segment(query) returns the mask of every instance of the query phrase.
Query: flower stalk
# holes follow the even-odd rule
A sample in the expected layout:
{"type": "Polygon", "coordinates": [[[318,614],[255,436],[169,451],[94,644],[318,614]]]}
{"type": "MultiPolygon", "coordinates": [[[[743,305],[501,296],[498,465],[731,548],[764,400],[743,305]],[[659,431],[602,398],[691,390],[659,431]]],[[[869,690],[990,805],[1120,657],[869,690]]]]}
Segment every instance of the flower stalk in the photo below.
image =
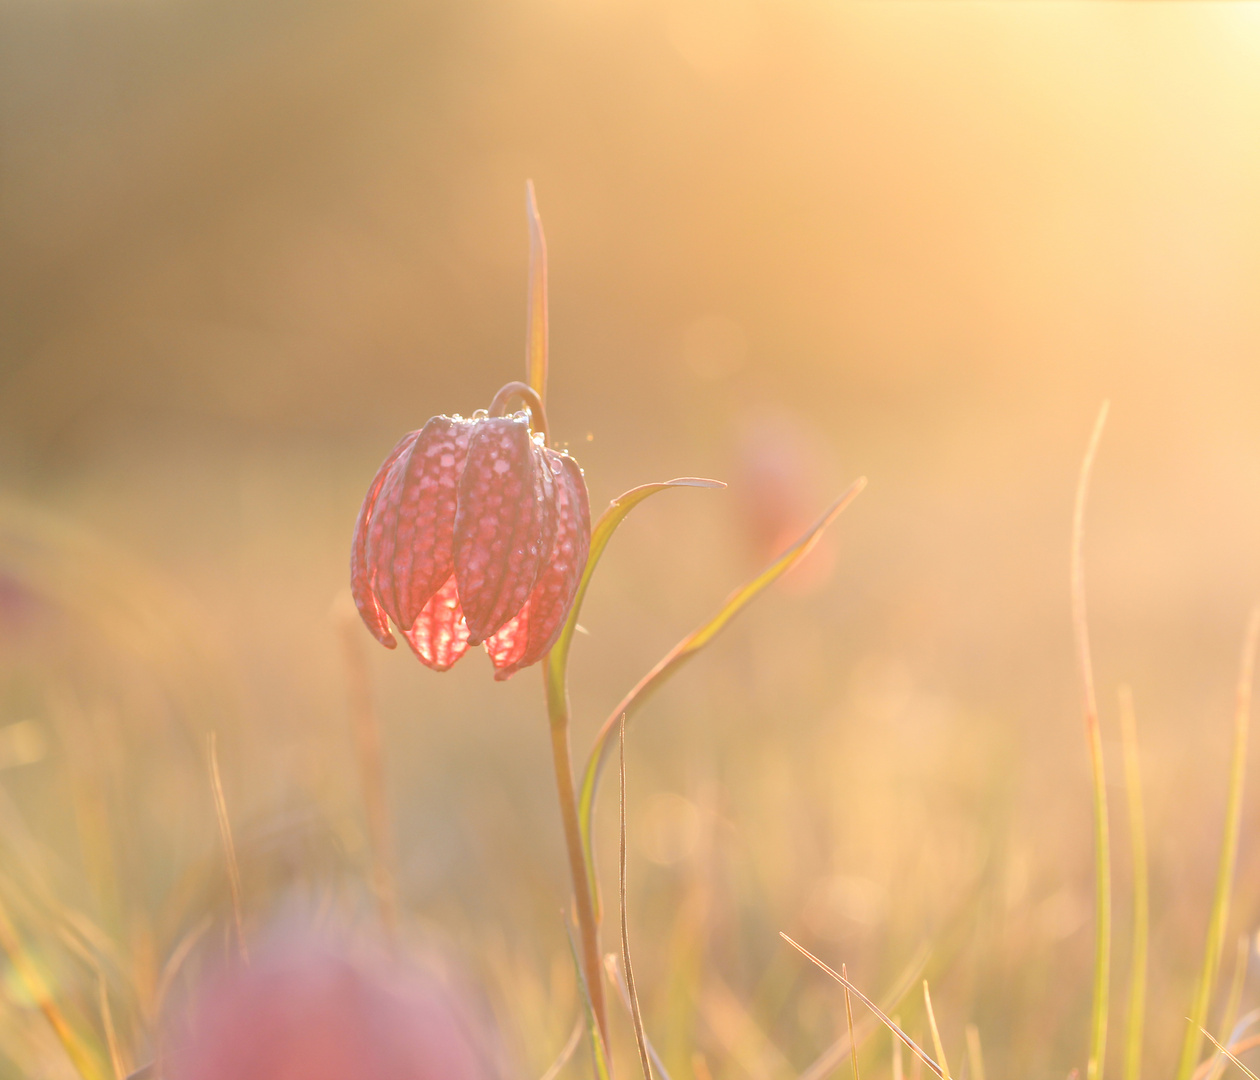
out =
{"type": "Polygon", "coordinates": [[[608,1046],[608,1028],[598,927],[591,885],[593,867],[588,866],[579,819],[569,734],[570,716],[567,686],[563,665],[558,669],[549,662],[544,668],[544,681],[558,797],[574,894],[574,909],[578,926],[581,962],[596,1023],[604,1044],[608,1046]]]}

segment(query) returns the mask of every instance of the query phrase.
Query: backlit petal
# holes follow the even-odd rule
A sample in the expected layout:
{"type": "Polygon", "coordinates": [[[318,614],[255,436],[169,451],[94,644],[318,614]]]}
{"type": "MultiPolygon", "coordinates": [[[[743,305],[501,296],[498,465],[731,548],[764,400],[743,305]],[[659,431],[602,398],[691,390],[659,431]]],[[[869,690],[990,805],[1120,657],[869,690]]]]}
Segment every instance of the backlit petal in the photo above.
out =
{"type": "Polygon", "coordinates": [[[591,530],[588,497],[582,473],[575,460],[548,448],[543,452],[546,465],[554,479],[554,498],[556,529],[552,550],[521,613],[485,643],[496,670],[496,679],[503,680],[522,668],[537,662],[549,651],[563,627],[588,557],[591,530]]]}
{"type": "Polygon", "coordinates": [[[382,523],[373,516],[380,494],[393,466],[410,449],[420,432],[409,432],[396,446],[379,469],[370,486],[357,518],[352,544],[351,563],[351,588],[353,599],[363,620],[376,639],[388,648],[396,648],[396,640],[389,631],[386,615],[375,594],[375,574],[368,557],[371,537],[376,536],[378,542],[382,523]]]}
{"type": "Polygon", "coordinates": [[[456,580],[453,573],[437,592],[432,595],[416,618],[412,627],[403,634],[420,660],[434,670],[444,671],[451,667],[469,648],[468,629],[461,610],[456,580]]]}
{"type": "Polygon", "coordinates": [[[452,541],[458,481],[463,468],[473,422],[439,415],[428,421],[405,458],[401,458],[381,493],[381,505],[388,503],[394,532],[382,536],[376,589],[382,605],[401,630],[408,630],[435,592],[447,581],[453,569],[452,541]]]}
{"type": "Polygon", "coordinates": [[[482,642],[521,610],[528,598],[551,546],[555,528],[551,476],[546,475],[542,448],[533,440],[527,424],[515,418],[491,418],[478,421],[469,443],[465,467],[459,484],[454,533],[454,564],[461,602],[472,645],[482,642]]]}

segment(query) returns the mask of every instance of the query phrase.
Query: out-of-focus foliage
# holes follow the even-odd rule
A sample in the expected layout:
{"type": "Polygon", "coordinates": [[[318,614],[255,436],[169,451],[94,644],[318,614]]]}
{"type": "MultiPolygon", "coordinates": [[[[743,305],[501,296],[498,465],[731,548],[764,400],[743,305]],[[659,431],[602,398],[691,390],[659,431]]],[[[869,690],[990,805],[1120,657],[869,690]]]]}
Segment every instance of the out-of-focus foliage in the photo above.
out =
{"type": "MultiPolygon", "coordinates": [[[[1260,591],[1260,153],[1260,19],[1248,5],[992,5],[743,0],[514,0],[443,3],[7,2],[0,14],[0,898],[32,964],[106,1076],[112,1068],[99,991],[103,980],[124,1065],[144,1062],[160,1002],[232,947],[230,905],[204,751],[216,730],[250,935],[291,914],[371,928],[369,858],[337,618],[355,512],[372,470],[401,434],[437,412],[469,410],[525,368],[525,177],[535,179],[551,257],[550,424],[584,465],[596,514],[620,490],[665,476],[716,475],[730,491],[649,502],[618,532],[586,600],[571,659],[576,752],[648,667],[860,473],[872,484],[818,551],[644,707],[628,742],[631,925],[645,1026],[676,1080],[795,1077],[844,1032],[843,997],[777,939],[785,929],[882,1001],[929,941],[933,1004],[955,1072],[974,1020],[990,1075],[1062,1076],[1085,1057],[1091,951],[1089,784],[1072,656],[1066,572],[1072,489],[1091,417],[1105,395],[1113,409],[1092,489],[1086,561],[1105,753],[1121,782],[1116,684],[1134,686],[1153,874],[1147,1071],[1173,1068],[1203,941],[1224,813],[1234,672],[1247,609],[1260,591]]],[[[478,656],[442,677],[374,648],[367,660],[384,741],[403,945],[462,973],[522,1077],[542,1075],[580,1010],[562,920],[566,881],[537,672],[495,686],[478,656]]],[[[70,1064],[16,965],[0,977],[0,1075],[66,1077],[70,1064]]],[[[1247,788],[1230,943],[1254,928],[1260,891],[1257,782],[1247,788]]],[[[1128,836],[1114,813],[1117,973],[1127,971],[1128,836]]],[[[599,822],[605,895],[613,895],[614,795],[604,791],[599,822]]],[[[614,1049],[623,1073],[635,1063],[628,1023],[616,1016],[614,1049]]],[[[928,1035],[918,999],[900,1006],[909,1034],[928,1035]]],[[[879,1035],[868,1068],[885,1068],[889,1043],[879,1035]]]]}

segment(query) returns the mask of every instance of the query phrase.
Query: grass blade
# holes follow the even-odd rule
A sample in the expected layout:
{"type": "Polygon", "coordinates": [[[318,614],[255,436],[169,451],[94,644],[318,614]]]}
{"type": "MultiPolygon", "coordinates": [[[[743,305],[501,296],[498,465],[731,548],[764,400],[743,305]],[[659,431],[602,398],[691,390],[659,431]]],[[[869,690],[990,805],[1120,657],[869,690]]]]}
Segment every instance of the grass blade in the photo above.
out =
{"type": "MultiPolygon", "coordinates": [[[[844,1060],[845,1056],[856,1050],[879,1024],[878,1017],[870,1017],[858,1022],[856,1026],[857,1044],[853,1043],[848,1035],[840,1037],[805,1070],[799,1075],[798,1080],[825,1080],[844,1060]]],[[[882,1010],[886,1012],[894,1008],[907,996],[922,977],[931,955],[931,947],[925,943],[900,975],[889,992],[885,995],[882,1010]]],[[[894,1059],[899,1069],[901,1044],[894,1035],[894,1059]]],[[[893,1080],[904,1080],[900,1076],[893,1080]]]]}
{"type": "Polygon", "coordinates": [[[945,1080],[950,1080],[950,1071],[934,1013],[927,980],[924,980],[922,986],[927,1017],[935,1051],[945,1080]]]}
{"type": "Polygon", "coordinates": [[[594,1060],[597,1080],[611,1080],[611,1064],[592,1001],[578,949],[571,927],[566,916],[564,920],[565,929],[576,974],[594,1060]]]}
{"type": "MultiPolygon", "coordinates": [[[[723,488],[722,482],[700,478],[685,477],[633,488],[612,501],[593,527],[588,558],[564,626],[544,665],[545,692],[550,725],[555,739],[558,731],[563,731],[564,746],[563,763],[557,750],[557,769],[567,769],[566,778],[557,773],[557,780],[573,788],[572,771],[568,748],[569,704],[567,684],[567,662],[573,636],[576,631],[583,601],[594,572],[613,534],[632,509],[654,494],[676,487],[723,488]]],[[[593,924],[597,927],[599,920],[599,890],[590,849],[575,799],[573,812],[577,822],[570,858],[581,862],[591,907],[593,924]]],[[[592,943],[592,970],[598,965],[597,940],[592,943]]],[[[586,901],[578,894],[579,911],[586,901]]],[[[600,995],[596,990],[597,1008],[600,995]]]]}
{"type": "Polygon", "coordinates": [[[1134,705],[1130,688],[1122,685],[1119,692],[1119,706],[1132,854],[1133,894],[1132,958],[1131,963],[1124,1072],[1124,1080],[1139,1080],[1141,1072],[1149,939],[1149,874],[1143,797],[1134,705]]]}
{"type": "Polygon", "coordinates": [[[123,1064],[110,1005],[107,985],[103,971],[98,966],[96,970],[97,977],[99,1006],[106,1043],[115,1080],[125,1080],[128,1071],[123,1064]]]}
{"type": "Polygon", "coordinates": [[[1204,1028],[1200,1027],[1199,1032],[1215,1045],[1219,1052],[1223,1054],[1234,1064],[1251,1080],[1260,1080],[1255,1073],[1240,1061],[1230,1049],[1224,1046],[1204,1028]]]}
{"type": "Polygon", "coordinates": [[[576,1021],[569,1037],[553,1063],[539,1080],[554,1080],[571,1058],[579,1044],[585,1025],[580,1015],[576,1021]]]}
{"type": "Polygon", "coordinates": [[[636,991],[629,947],[628,925],[627,878],[626,778],[625,763],[625,725],[624,715],[619,729],[620,767],[620,836],[619,881],[622,956],[635,1036],[645,1080],[653,1080],[650,1060],[648,1054],[640,1007],[636,991]]]}
{"type": "Polygon", "coordinates": [[[545,404],[548,362],[547,250],[541,219],[538,210],[533,180],[526,180],[526,198],[530,245],[527,330],[527,382],[545,404]]]}
{"type": "MultiPolygon", "coordinates": [[[[587,761],[579,797],[579,816],[588,866],[594,867],[592,832],[594,804],[602,772],[613,749],[612,737],[621,718],[627,717],[680,667],[705,647],[750,603],[771,584],[803,559],[815,545],[825,530],[866,486],[866,478],[858,478],[795,543],[750,580],[730,594],[716,614],[680,641],[629,691],[608,717],[597,736],[587,761]]],[[[599,911],[598,888],[592,880],[592,891],[599,911]]]]}
{"type": "MultiPolygon", "coordinates": [[[[847,1030],[854,1076],[854,1080],[860,1080],[857,1046],[854,1034],[854,1026],[850,992],[846,985],[844,989],[844,996],[847,1025],[847,1030]]],[[[847,979],[847,966],[842,963],[841,974],[847,979]]]]}
{"type": "Polygon", "coordinates": [[[721,489],[727,485],[719,481],[693,477],[682,477],[667,481],[643,485],[629,490],[612,501],[593,527],[587,563],[580,580],[568,618],[555,644],[548,655],[546,665],[546,678],[555,688],[564,689],[568,655],[577,625],[585,595],[594,572],[611,537],[630,512],[643,501],[655,494],[673,488],[683,487],[721,489]]]}
{"type": "MultiPolygon", "coordinates": [[[[1222,1016],[1220,1027],[1220,1040],[1228,1045],[1232,1044],[1237,1038],[1233,1030],[1239,1009],[1245,984],[1250,950],[1250,936],[1244,933],[1239,938],[1230,990],[1222,1016]]],[[[1224,1071],[1225,1061],[1221,1055],[1217,1054],[1204,1063],[1209,1066],[1205,1071],[1202,1064],[1196,1069],[1195,1076],[1205,1075],[1212,1080],[1217,1080],[1224,1071]]]]}
{"type": "Polygon", "coordinates": [[[21,981],[30,997],[37,1005],[57,1037],[76,1071],[83,1080],[105,1080],[105,1073],[86,1043],[73,1028],[54,999],[38,968],[25,949],[5,907],[0,903],[0,949],[7,955],[13,970],[21,981]]]}
{"type": "Polygon", "coordinates": [[[210,732],[208,739],[210,777],[217,818],[224,850],[230,889],[235,927],[241,959],[248,965],[249,957],[244,934],[239,867],[222,787],[218,761],[216,732],[210,732]]]}
{"type": "Polygon", "coordinates": [[[1100,409],[1080,471],[1074,510],[1070,570],[1073,620],[1082,686],[1085,724],[1092,769],[1094,822],[1096,945],[1095,949],[1091,1027],[1087,1080],[1102,1080],[1107,1034],[1110,974],[1111,910],[1110,848],[1104,760],[1088,634],[1083,561],[1084,514],[1093,465],[1110,404],[1105,400],[1100,409]]]}
{"type": "Polygon", "coordinates": [[[1221,853],[1214,897],[1210,914],[1202,967],[1197,982],[1177,1076],[1179,1080],[1189,1080],[1197,1066],[1202,1044],[1201,1032],[1206,1023],[1226,936],[1229,906],[1235,871],[1243,805],[1243,794],[1255,654],[1260,632],[1260,606],[1251,611],[1243,647],[1236,691],[1233,748],[1221,853]]]}
{"type": "MultiPolygon", "coordinates": [[[[617,991],[620,1000],[628,1015],[632,1016],[631,1000],[615,954],[610,953],[605,956],[605,965],[608,976],[617,991]]],[[[671,1080],[670,1074],[660,1055],[656,1050],[651,1040],[645,1033],[644,1038],[647,1053],[660,1080],[671,1080]]]]}
{"type": "Polygon", "coordinates": [[[941,1080],[947,1080],[946,1075],[942,1068],[915,1043],[889,1016],[846,977],[833,969],[785,933],[780,932],[780,937],[822,970],[850,991],[888,1027],[891,1032],[905,1044],[907,1048],[941,1080]]]}
{"type": "Polygon", "coordinates": [[[968,1058],[971,1066],[972,1080],[985,1080],[985,1073],[979,1032],[977,1026],[973,1023],[968,1023],[965,1028],[968,1052],[968,1058]]]}

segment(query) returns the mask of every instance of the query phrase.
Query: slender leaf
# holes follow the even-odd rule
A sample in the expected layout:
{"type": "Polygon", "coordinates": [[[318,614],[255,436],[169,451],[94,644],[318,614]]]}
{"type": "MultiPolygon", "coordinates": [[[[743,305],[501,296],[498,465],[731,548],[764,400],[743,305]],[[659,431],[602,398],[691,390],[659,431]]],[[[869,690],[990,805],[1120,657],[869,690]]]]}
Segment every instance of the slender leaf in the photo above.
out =
{"type": "Polygon", "coordinates": [[[1178,1073],[1178,1080],[1189,1080],[1196,1068],[1202,1043],[1202,1031],[1207,1019],[1226,936],[1229,906],[1235,872],[1243,806],[1243,794],[1255,655],[1260,636],[1260,606],[1251,612],[1243,648],[1236,691],[1234,734],[1226,818],[1223,831],[1221,854],[1202,967],[1196,985],[1178,1073]]]}
{"type": "Polygon", "coordinates": [[[785,933],[780,932],[780,937],[823,971],[850,991],[882,1021],[888,1029],[938,1077],[945,1080],[945,1074],[941,1067],[906,1034],[902,1028],[845,976],[836,971],[785,933]]]}
{"type": "Polygon", "coordinates": [[[1083,557],[1084,515],[1092,469],[1110,405],[1104,401],[1099,411],[1080,471],[1074,509],[1070,566],[1072,613],[1082,687],[1085,725],[1092,770],[1094,823],[1096,933],[1089,1055],[1086,1074],[1088,1080],[1102,1080],[1108,1023],[1111,939],[1111,883],[1110,840],[1103,750],[1088,633],[1083,557]]]}
{"type": "Polygon", "coordinates": [[[944,1080],[950,1080],[951,1075],[931,1000],[928,981],[924,980],[922,984],[926,1012],[936,1054],[944,1076],[944,1080]]]}
{"type": "Polygon", "coordinates": [[[548,361],[547,251],[545,237],[537,205],[535,190],[532,180],[527,180],[527,212],[530,242],[527,341],[527,382],[536,393],[545,405],[548,361]]]}
{"type": "Polygon", "coordinates": [[[626,783],[625,758],[625,726],[623,717],[619,737],[620,757],[620,847],[619,882],[622,956],[634,1030],[645,1080],[653,1080],[642,1017],[635,984],[629,946],[628,921],[627,872],[626,783]]]}
{"type": "Polygon", "coordinates": [[[565,927],[583,1004],[587,1030],[589,1035],[596,1069],[597,1080],[611,1080],[611,1066],[607,1051],[595,1013],[577,945],[570,925],[566,918],[565,927]]]}
{"type": "Polygon", "coordinates": [[[1132,952],[1124,1072],[1124,1080],[1140,1080],[1145,1008],[1149,936],[1149,874],[1141,776],[1133,698],[1129,686],[1121,686],[1119,695],[1123,753],[1132,850],[1133,904],[1132,952]]]}
{"type": "Polygon", "coordinates": [[[566,679],[568,655],[586,593],[595,570],[609,541],[621,523],[636,506],[654,494],[673,488],[684,487],[721,489],[727,485],[719,481],[693,477],[682,477],[667,481],[648,484],[631,489],[614,499],[593,527],[587,563],[582,575],[566,622],[546,660],[546,676],[552,696],[567,709],[566,679]]]}
{"type": "Polygon", "coordinates": [[[597,736],[586,765],[579,795],[579,818],[588,870],[591,874],[592,894],[599,912],[599,891],[595,880],[592,832],[594,805],[602,772],[612,752],[614,734],[623,715],[627,717],[657,688],[688,660],[702,649],[753,600],[770,585],[799,562],[810,552],[825,530],[865,487],[866,478],[859,478],[795,543],[750,580],[730,594],[716,614],[679,642],[631,689],[610,714],[597,736]]]}
{"type": "Polygon", "coordinates": [[[85,1040],[69,1022],[52,995],[37,966],[27,952],[5,907],[0,904],[0,949],[8,956],[9,962],[31,998],[41,1011],[60,1042],[78,1075],[84,1080],[105,1080],[105,1070],[85,1040]]]}

